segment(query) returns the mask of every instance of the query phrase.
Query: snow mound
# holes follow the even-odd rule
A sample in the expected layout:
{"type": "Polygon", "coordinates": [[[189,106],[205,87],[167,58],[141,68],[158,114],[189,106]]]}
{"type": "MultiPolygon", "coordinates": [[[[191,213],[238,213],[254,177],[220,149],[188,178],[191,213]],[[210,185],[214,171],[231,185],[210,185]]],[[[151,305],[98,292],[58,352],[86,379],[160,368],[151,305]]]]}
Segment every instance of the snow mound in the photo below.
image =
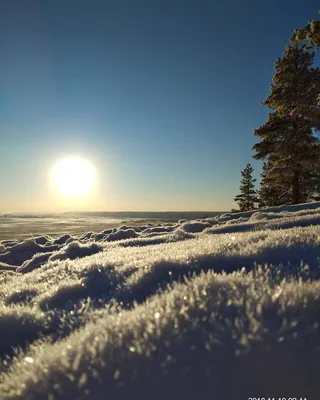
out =
{"type": "Polygon", "coordinates": [[[34,255],[31,259],[24,262],[21,267],[20,267],[16,270],[19,272],[25,273],[33,271],[35,269],[39,268],[48,261],[52,255],[51,251],[47,253],[38,253],[34,255]]]}
{"type": "Polygon", "coordinates": [[[57,239],[56,239],[52,242],[55,244],[61,245],[66,243],[71,237],[72,236],[68,234],[64,234],[66,235],[63,235],[57,239]]]}
{"type": "Polygon", "coordinates": [[[139,227],[126,225],[98,233],[88,232],[76,238],[66,234],[54,240],[46,236],[20,241],[1,241],[0,266],[0,399],[106,399],[106,392],[109,398],[121,400],[131,398],[164,400],[190,399],[236,400],[256,395],[294,395],[298,398],[317,399],[320,391],[318,374],[320,335],[320,203],[308,205],[289,206],[220,216],[215,219],[184,221],[174,224],[145,224],[139,227]]]}
{"type": "Polygon", "coordinates": [[[253,213],[250,218],[250,221],[257,221],[273,219],[277,219],[282,217],[283,219],[284,215],[279,214],[275,213],[257,212],[255,213],[253,213]]]}
{"type": "Polygon", "coordinates": [[[203,220],[205,221],[192,221],[183,223],[179,228],[181,230],[190,233],[198,233],[203,231],[207,228],[212,226],[214,223],[207,221],[203,220]]]}
{"type": "Polygon", "coordinates": [[[45,245],[51,243],[52,243],[52,239],[48,236],[38,236],[40,237],[36,237],[33,239],[35,243],[41,245],[45,245]]]}
{"type": "Polygon", "coordinates": [[[80,243],[75,241],[69,244],[64,247],[58,252],[52,255],[51,254],[50,261],[59,260],[69,259],[73,260],[79,258],[86,257],[97,253],[101,251],[102,251],[103,247],[102,246],[95,243],[83,244],[80,243]]]}
{"type": "Polygon", "coordinates": [[[126,229],[124,230],[119,230],[113,233],[109,234],[105,240],[109,242],[112,241],[117,241],[126,239],[135,238],[139,236],[135,231],[134,229],[126,229]]]}
{"type": "Polygon", "coordinates": [[[58,249],[58,245],[54,245],[44,246],[37,244],[33,239],[29,239],[20,243],[15,244],[11,247],[7,249],[9,250],[5,253],[0,254],[0,261],[13,265],[20,265],[27,260],[28,260],[35,254],[43,252],[54,251],[58,249]]]}
{"type": "Polygon", "coordinates": [[[157,226],[159,227],[154,227],[148,228],[143,230],[143,234],[146,235],[155,233],[157,234],[159,233],[163,233],[172,232],[174,228],[166,226],[157,226]]]}

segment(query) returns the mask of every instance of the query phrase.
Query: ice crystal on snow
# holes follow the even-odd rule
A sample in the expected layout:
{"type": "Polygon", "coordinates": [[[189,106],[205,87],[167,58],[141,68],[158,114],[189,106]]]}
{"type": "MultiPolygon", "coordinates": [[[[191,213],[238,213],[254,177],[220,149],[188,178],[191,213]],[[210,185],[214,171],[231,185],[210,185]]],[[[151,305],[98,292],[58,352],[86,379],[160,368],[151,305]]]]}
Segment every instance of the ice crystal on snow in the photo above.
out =
{"type": "Polygon", "coordinates": [[[67,234],[55,239],[45,236],[23,240],[10,240],[0,244],[0,399],[103,399],[152,398],[158,400],[195,399],[232,400],[270,393],[285,394],[317,399],[320,388],[317,372],[320,361],[319,343],[320,281],[320,203],[313,203],[234,214],[229,213],[215,218],[192,221],[183,220],[175,224],[146,224],[141,227],[125,225],[97,233],[89,232],[78,236],[67,234]]]}

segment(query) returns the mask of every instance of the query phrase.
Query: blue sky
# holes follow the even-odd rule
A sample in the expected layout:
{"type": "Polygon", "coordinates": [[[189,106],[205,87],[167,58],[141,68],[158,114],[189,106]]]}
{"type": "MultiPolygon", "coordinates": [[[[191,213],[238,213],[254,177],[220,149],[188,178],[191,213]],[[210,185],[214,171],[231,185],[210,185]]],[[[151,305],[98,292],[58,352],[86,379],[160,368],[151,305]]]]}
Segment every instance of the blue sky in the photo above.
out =
{"type": "Polygon", "coordinates": [[[26,1],[8,0],[0,2],[0,133],[1,137],[0,156],[0,211],[61,211],[71,209],[102,210],[228,210],[234,206],[233,197],[237,194],[241,171],[248,162],[252,162],[258,178],[261,164],[252,160],[253,130],[265,122],[269,111],[259,104],[268,95],[275,59],[281,55],[294,28],[303,26],[311,19],[317,19],[318,1],[282,0],[262,1],[156,0],[85,0],[26,1]],[[50,186],[49,171],[55,163],[66,155],[79,155],[91,161],[99,175],[95,193],[84,200],[57,201],[50,186]]]}

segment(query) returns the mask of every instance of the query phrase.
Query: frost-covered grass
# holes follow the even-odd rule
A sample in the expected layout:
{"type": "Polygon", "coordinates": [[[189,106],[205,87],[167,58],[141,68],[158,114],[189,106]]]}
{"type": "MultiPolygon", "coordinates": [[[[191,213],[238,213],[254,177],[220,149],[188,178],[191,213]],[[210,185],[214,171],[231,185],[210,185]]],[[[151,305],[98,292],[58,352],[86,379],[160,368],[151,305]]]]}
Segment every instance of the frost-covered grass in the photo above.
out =
{"type": "Polygon", "coordinates": [[[141,226],[125,226],[77,236],[65,235],[57,239],[44,236],[23,241],[2,241],[0,249],[0,399],[7,399],[152,399],[217,399],[236,400],[251,397],[300,397],[317,400],[320,392],[318,369],[320,361],[320,203],[308,206],[225,215],[201,220],[141,226]]]}

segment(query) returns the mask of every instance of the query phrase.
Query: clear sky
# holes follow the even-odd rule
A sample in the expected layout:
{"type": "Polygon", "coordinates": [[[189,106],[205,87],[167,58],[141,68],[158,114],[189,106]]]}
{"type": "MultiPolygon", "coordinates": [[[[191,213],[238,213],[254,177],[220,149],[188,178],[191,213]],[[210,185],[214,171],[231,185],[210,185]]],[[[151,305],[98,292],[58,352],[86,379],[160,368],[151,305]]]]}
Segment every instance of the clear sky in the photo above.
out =
{"type": "Polygon", "coordinates": [[[203,0],[0,0],[0,188],[0,211],[129,210],[155,211],[178,210],[228,210],[234,206],[233,199],[238,190],[241,170],[250,161],[258,178],[261,164],[252,160],[253,130],[265,122],[268,112],[260,103],[268,94],[275,58],[281,55],[294,28],[305,26],[308,20],[318,18],[319,1],[306,0],[233,0],[225,1],[203,0]],[[50,171],[57,161],[71,155],[80,156],[90,161],[96,170],[96,183],[91,193],[82,198],[59,197],[52,186],[50,171]]]}

